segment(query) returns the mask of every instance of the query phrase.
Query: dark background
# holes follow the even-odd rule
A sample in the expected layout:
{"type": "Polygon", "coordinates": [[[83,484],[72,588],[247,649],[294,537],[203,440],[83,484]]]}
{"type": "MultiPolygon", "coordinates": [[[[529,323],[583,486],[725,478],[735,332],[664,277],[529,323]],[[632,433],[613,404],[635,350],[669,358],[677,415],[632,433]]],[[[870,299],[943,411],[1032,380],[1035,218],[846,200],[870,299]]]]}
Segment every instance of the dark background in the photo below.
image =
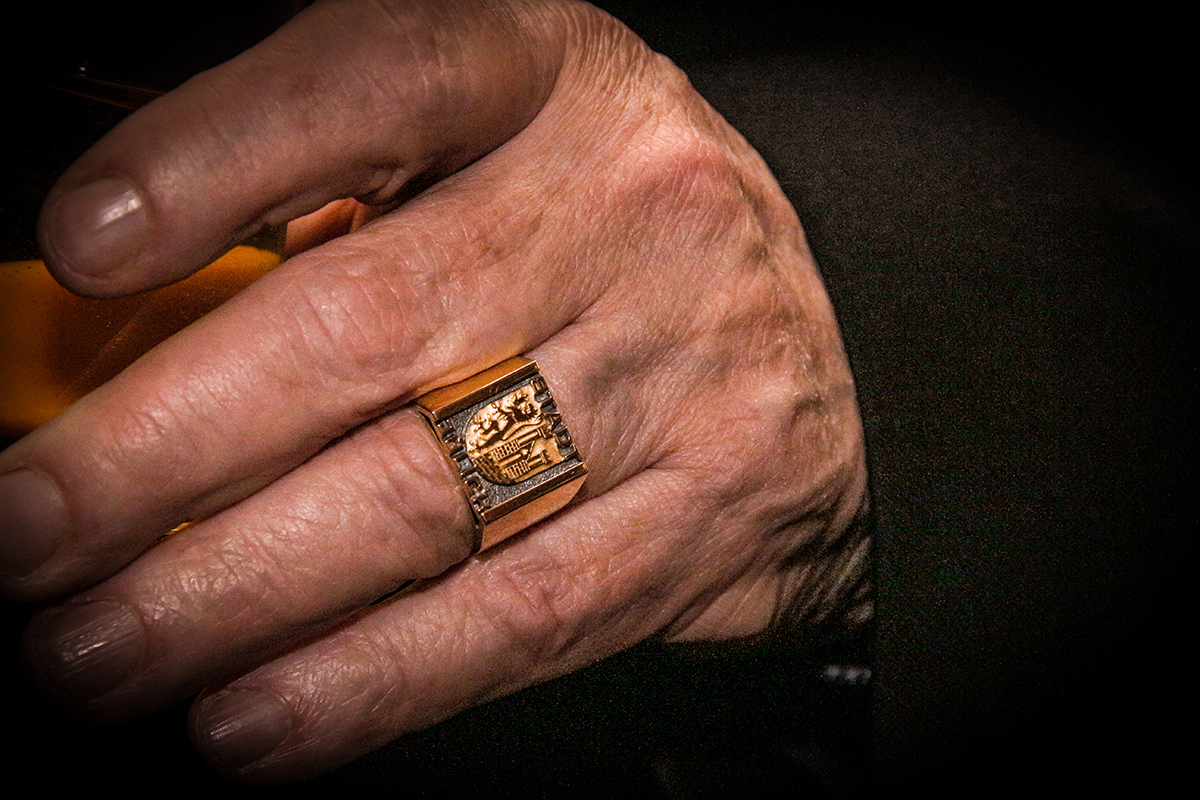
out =
{"type": "MultiPolygon", "coordinates": [[[[751,788],[806,797],[842,797],[907,788],[970,794],[1002,788],[1155,790],[1183,770],[1183,743],[1173,721],[1190,719],[1193,691],[1181,646],[1192,626],[1184,589],[1192,577],[1195,484],[1190,439],[1196,373],[1192,273],[1198,252],[1195,160],[1186,115],[1196,95],[1183,65],[1191,50],[1184,22],[1148,5],[1116,18],[1070,16],[1048,5],[957,12],[842,5],[835,10],[766,2],[728,4],[602,2],[687,70],[695,85],[762,152],[796,206],[829,286],[858,381],[872,472],[880,611],[874,633],[709,649],[646,644],[579,673],[463,715],[318,781],[266,791],[288,797],[339,791],[423,794],[720,796],[751,788]],[[855,683],[830,665],[873,667],[870,684],[855,683]]],[[[10,726],[21,738],[2,750],[8,774],[69,785],[172,792],[182,786],[232,791],[194,759],[183,732],[184,706],[114,729],[95,730],[61,719],[15,677],[7,690],[10,726]]],[[[70,61],[85,43],[93,72],[171,85],[201,62],[237,52],[277,20],[234,21],[224,3],[209,3],[167,37],[152,14],[115,27],[96,17],[73,27],[59,5],[21,40],[48,61],[70,61]]],[[[92,128],[62,122],[58,105],[32,98],[4,161],[6,221],[37,204],[17,192],[13,176],[36,154],[85,146],[92,128]]],[[[17,631],[29,610],[7,606],[5,663],[14,668],[17,631]]]]}

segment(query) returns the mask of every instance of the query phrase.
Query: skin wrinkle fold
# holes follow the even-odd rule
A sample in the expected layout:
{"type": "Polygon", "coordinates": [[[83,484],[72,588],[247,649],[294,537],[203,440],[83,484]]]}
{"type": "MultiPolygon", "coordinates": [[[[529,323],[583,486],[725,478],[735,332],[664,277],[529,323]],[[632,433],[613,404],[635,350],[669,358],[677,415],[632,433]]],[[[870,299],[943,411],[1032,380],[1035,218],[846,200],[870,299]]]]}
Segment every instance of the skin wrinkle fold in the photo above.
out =
{"type": "MultiPolygon", "coordinates": [[[[403,451],[399,446],[402,442],[394,441],[387,455],[381,454],[374,459],[378,469],[365,471],[365,474],[380,476],[373,482],[377,488],[372,497],[374,507],[379,518],[384,519],[395,512],[397,497],[402,497],[401,505],[406,509],[402,519],[408,529],[416,534],[419,556],[414,564],[400,564],[393,570],[394,579],[427,578],[438,574],[467,556],[471,542],[471,521],[453,487],[451,476],[442,456],[430,445],[419,458],[423,463],[415,464],[411,445],[403,451]],[[432,505],[444,508],[459,507],[457,528],[459,535],[453,538],[431,533],[446,534],[444,515],[437,520],[443,524],[435,524],[428,508],[419,508],[419,519],[412,519],[405,482],[399,477],[403,475],[419,474],[428,481],[428,486],[417,494],[424,497],[441,495],[441,501],[432,505]]],[[[396,552],[398,543],[392,526],[377,526],[373,537],[380,555],[396,552]]]]}
{"type": "MultiPolygon", "coordinates": [[[[390,555],[395,562],[391,568],[375,579],[380,588],[374,590],[360,582],[352,582],[357,589],[349,601],[362,603],[383,592],[400,577],[424,577],[428,568],[406,567],[403,555],[397,554],[395,541],[390,539],[386,530],[372,524],[364,528],[364,515],[337,503],[318,502],[315,498],[306,504],[302,497],[289,506],[292,511],[272,521],[272,535],[264,536],[265,530],[244,535],[237,547],[251,554],[260,548],[277,548],[303,530],[328,530],[340,539],[358,536],[360,546],[366,541],[362,537],[370,534],[376,545],[366,552],[390,555]],[[312,510],[311,514],[303,515],[299,512],[306,506],[312,510]]],[[[277,570],[285,574],[303,573],[304,567],[311,560],[298,553],[289,557],[287,569],[277,570]]],[[[433,575],[460,558],[465,551],[465,540],[461,540],[458,556],[424,556],[443,566],[433,569],[433,575]]],[[[380,511],[392,511],[394,507],[385,505],[385,496],[394,496],[394,491],[385,488],[374,493],[374,506],[380,511]]],[[[347,494],[347,486],[330,483],[330,496],[347,494]]],[[[302,584],[317,585],[324,583],[318,571],[302,584]]],[[[450,541],[439,546],[433,541],[434,551],[451,546],[450,541]]],[[[220,594],[211,587],[203,593],[209,596],[220,594]]],[[[296,543],[302,547],[307,540],[305,536],[299,536],[296,543]]],[[[369,481],[360,478],[354,483],[360,488],[369,481]]],[[[291,607],[292,601],[285,599],[277,605],[291,607]]],[[[252,599],[241,604],[250,607],[259,601],[252,599]]]]}
{"type": "Polygon", "coordinates": [[[492,631],[499,632],[505,644],[506,657],[512,657],[513,651],[530,663],[554,663],[570,650],[572,645],[582,638],[587,627],[579,617],[578,609],[587,604],[580,589],[581,577],[574,573],[567,575],[552,562],[541,564],[524,564],[510,570],[489,572],[486,583],[491,609],[481,608],[477,618],[485,619],[492,631]]]}
{"type": "MultiPolygon", "coordinates": [[[[607,564],[620,562],[620,554],[635,544],[642,553],[658,549],[667,559],[675,550],[677,536],[632,537],[606,531],[602,539],[594,540],[606,546],[576,553],[569,563],[589,565],[586,576],[575,571],[556,570],[550,539],[544,540],[545,556],[534,561],[532,568],[512,565],[488,571],[490,579],[476,590],[476,602],[485,607],[491,605],[507,625],[512,625],[511,604],[498,599],[509,595],[504,589],[515,590],[528,614],[514,631],[520,641],[528,642],[531,636],[553,636],[555,627],[561,632],[555,643],[546,645],[552,653],[565,654],[574,646],[587,640],[586,631],[596,632],[597,619],[590,616],[598,608],[618,608],[622,619],[633,620],[644,636],[653,632],[655,626],[647,621],[655,613],[661,613],[642,591],[654,583],[643,567],[625,561],[623,570],[614,571],[607,568],[607,564]],[[559,588],[551,590],[539,581],[544,575],[555,579],[559,588]],[[608,596],[611,602],[604,604],[586,603],[586,597],[608,596]],[[515,578],[528,575],[532,580],[518,583],[515,578]],[[630,573],[623,581],[612,581],[624,573],[630,573]],[[608,553],[603,563],[599,563],[600,553],[608,553]],[[631,594],[635,594],[642,599],[631,603],[631,594]],[[622,587],[618,595],[612,594],[617,586],[622,587]],[[564,609],[578,609],[572,614],[564,609]]],[[[619,486],[621,493],[640,492],[639,487],[652,487],[658,484],[645,478],[657,468],[649,468],[619,486]]],[[[524,652],[546,652],[538,648],[523,647],[524,652]]],[[[685,526],[684,538],[690,537],[690,526],[685,526]]],[[[488,616],[482,609],[474,617],[488,616]]]]}
{"type": "MultiPolygon", "coordinates": [[[[298,698],[301,702],[294,706],[298,719],[297,734],[308,739],[310,729],[318,728],[322,718],[335,717],[342,704],[361,705],[364,700],[366,707],[377,714],[383,709],[385,716],[399,718],[421,698],[429,694],[428,688],[414,683],[397,654],[407,649],[418,653],[430,643],[412,642],[402,643],[396,640],[410,638],[411,627],[397,626],[388,630],[386,636],[366,636],[343,629],[334,635],[339,645],[340,658],[320,657],[316,666],[307,672],[280,676],[279,684],[290,685],[299,691],[287,692],[285,696],[298,698]],[[354,687],[341,698],[335,700],[328,695],[328,686],[347,686],[354,687]],[[383,701],[390,697],[398,698],[400,702],[389,707],[383,701]]],[[[460,629],[455,632],[455,641],[470,640],[460,629]]]]}
{"type": "MultiPolygon", "coordinates": [[[[461,28],[447,24],[451,9],[443,9],[446,18],[432,24],[412,21],[393,13],[390,8],[382,8],[407,37],[409,48],[398,48],[416,56],[409,59],[416,65],[424,87],[422,94],[425,124],[413,124],[411,112],[403,116],[407,126],[417,130],[432,128],[436,130],[440,121],[463,116],[470,112],[467,102],[487,95],[485,88],[494,85],[492,78],[467,80],[463,77],[472,74],[467,65],[473,62],[464,55],[461,28]],[[430,69],[427,64],[436,64],[436,69],[430,69]]],[[[546,88],[539,92],[534,88],[523,103],[509,102],[508,107],[533,109],[529,117],[512,124],[510,135],[520,130],[544,104],[551,89],[546,88]]],[[[496,28],[501,28],[510,37],[520,34],[521,28],[506,14],[502,21],[494,16],[491,25],[477,25],[469,35],[496,38],[496,28]]],[[[533,74],[539,74],[547,68],[531,63],[539,61],[537,50],[532,47],[521,49],[506,46],[495,50],[510,58],[519,50],[519,59],[528,62],[523,66],[533,74]]],[[[369,195],[373,202],[386,202],[392,194],[376,192],[369,195]]],[[[380,87],[380,95],[390,99],[393,85],[389,83],[380,87]]],[[[437,171],[448,174],[473,159],[437,171]]],[[[532,81],[534,86],[554,82],[543,79],[532,81]]],[[[395,186],[392,195],[400,187],[393,181],[390,185],[395,186]]],[[[520,85],[519,81],[511,81],[509,85],[520,85]]],[[[439,159],[430,159],[432,166],[439,159]]],[[[558,67],[549,70],[557,74],[558,67]]]]}
{"type": "MultiPolygon", "coordinates": [[[[233,623],[250,609],[291,607],[287,599],[268,602],[271,598],[283,597],[282,586],[274,578],[278,573],[279,549],[288,539],[279,534],[279,529],[287,527],[287,520],[281,519],[276,530],[266,535],[264,531],[247,532],[228,542],[217,553],[207,552],[200,559],[193,554],[181,554],[176,560],[179,576],[168,583],[157,584],[154,591],[146,594],[147,600],[161,610],[152,617],[157,621],[166,621],[162,612],[168,609],[172,615],[191,622],[217,610],[224,610],[221,620],[223,627],[233,623]]],[[[278,614],[272,614],[272,618],[279,622],[278,614]]]]}
{"type": "MultiPolygon", "coordinates": [[[[400,362],[418,350],[407,341],[417,327],[411,323],[401,332],[396,312],[389,312],[389,304],[378,299],[379,285],[369,287],[356,280],[338,280],[336,276],[321,275],[316,285],[306,283],[296,284],[298,292],[290,304],[296,329],[304,331],[304,349],[295,356],[296,363],[315,365],[325,380],[335,382],[358,394],[366,394],[358,404],[373,408],[389,399],[389,375],[404,368],[400,362]],[[372,390],[364,393],[364,386],[372,390]]],[[[290,336],[288,340],[297,341],[300,337],[290,336]]]]}
{"type": "MultiPolygon", "coordinates": [[[[779,543],[775,548],[765,548],[751,555],[742,548],[725,554],[719,546],[716,550],[696,549],[706,557],[694,567],[697,578],[706,574],[711,579],[698,581],[700,588],[688,609],[662,632],[671,641],[688,641],[704,638],[723,638],[753,635],[764,632],[781,611],[779,588],[787,582],[790,571],[778,563],[779,550],[804,549],[818,533],[814,531],[788,546],[779,535],[762,538],[779,543]],[[741,604],[749,604],[756,613],[748,619],[740,617],[741,604]],[[768,598],[776,602],[767,606],[768,598]]],[[[710,540],[718,538],[712,534],[724,528],[715,523],[704,525],[704,538],[710,540]]],[[[722,513],[721,517],[737,517],[732,513],[722,513]]]]}
{"type": "MultiPolygon", "coordinates": [[[[80,554],[89,559],[97,559],[114,551],[140,550],[150,545],[162,533],[174,527],[180,520],[164,515],[159,515],[157,526],[148,525],[142,533],[140,540],[106,546],[102,543],[107,521],[93,512],[90,504],[82,503],[68,510],[77,528],[101,543],[98,552],[80,554]]],[[[113,441],[118,442],[126,449],[135,447],[149,449],[157,445],[163,435],[163,418],[161,414],[131,412],[121,413],[113,441]]],[[[127,476],[120,466],[120,459],[112,452],[93,456],[89,464],[91,473],[101,475],[106,482],[122,483],[136,483],[140,476],[127,476]]],[[[165,476],[168,480],[195,481],[195,475],[187,470],[187,464],[180,464],[172,474],[165,476]]],[[[85,495],[91,486],[78,486],[68,483],[64,485],[65,495],[85,495]]],[[[185,509],[171,512],[176,515],[188,513],[185,509]]]]}

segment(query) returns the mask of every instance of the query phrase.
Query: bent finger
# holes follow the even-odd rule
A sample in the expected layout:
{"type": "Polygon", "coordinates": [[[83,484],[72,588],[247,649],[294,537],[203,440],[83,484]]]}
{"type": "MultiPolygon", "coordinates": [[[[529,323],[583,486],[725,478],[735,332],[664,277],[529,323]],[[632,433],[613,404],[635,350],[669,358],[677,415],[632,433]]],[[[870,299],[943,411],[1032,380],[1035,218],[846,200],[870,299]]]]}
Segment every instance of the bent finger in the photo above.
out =
{"type": "Polygon", "coordinates": [[[183,278],[265,224],[281,224],[341,197],[356,197],[387,203],[457,170],[507,140],[534,117],[553,86],[563,45],[554,25],[538,25],[522,6],[461,1],[452,3],[324,3],[308,9],[267,40],[236,59],[196,78],[126,120],[68,169],[47,198],[40,223],[40,241],[52,272],[71,289],[92,296],[114,296],[163,285],[183,278]]]}

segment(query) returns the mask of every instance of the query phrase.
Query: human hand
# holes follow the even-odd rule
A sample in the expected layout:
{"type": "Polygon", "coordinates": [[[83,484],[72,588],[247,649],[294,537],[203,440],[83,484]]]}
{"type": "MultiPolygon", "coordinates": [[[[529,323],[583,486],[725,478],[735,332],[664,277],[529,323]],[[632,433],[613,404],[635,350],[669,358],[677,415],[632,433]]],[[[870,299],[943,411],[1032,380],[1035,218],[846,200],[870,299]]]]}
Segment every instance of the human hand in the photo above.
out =
{"type": "Polygon", "coordinates": [[[25,646],[33,670],[65,703],[99,720],[129,717],[208,687],[191,714],[196,745],[220,770],[259,781],[319,773],[469,706],[572,670],[655,634],[679,640],[755,635],[814,597],[818,615],[835,605],[822,595],[861,566],[862,542],[846,535],[863,502],[865,474],[854,390],[834,319],[795,215],[758,156],[687,84],[685,77],[616,22],[587,6],[564,2],[485,4],[335,2],[316,5],[254,51],[193,81],[130,118],[71,168],[48,199],[41,229],[48,260],[62,282],[89,295],[116,295],[179,279],[258,227],[315,212],[296,228],[303,252],[0,456],[5,592],[28,601],[79,593],[34,619],[25,646]],[[591,473],[569,508],[501,546],[470,557],[473,523],[456,481],[423,420],[406,404],[419,394],[522,352],[538,359],[591,473]],[[371,601],[416,578],[432,579],[374,606],[371,601]],[[360,204],[371,205],[373,220],[349,233],[360,204]],[[201,520],[180,535],[158,539],[184,520],[201,520]]]}

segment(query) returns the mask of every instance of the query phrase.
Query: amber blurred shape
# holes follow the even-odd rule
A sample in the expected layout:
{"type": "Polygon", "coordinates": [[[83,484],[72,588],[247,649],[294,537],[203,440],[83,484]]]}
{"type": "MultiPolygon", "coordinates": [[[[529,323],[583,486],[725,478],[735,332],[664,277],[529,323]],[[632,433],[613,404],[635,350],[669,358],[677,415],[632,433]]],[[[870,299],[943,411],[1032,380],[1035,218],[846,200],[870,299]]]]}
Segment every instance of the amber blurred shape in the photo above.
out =
{"type": "Polygon", "coordinates": [[[41,261],[0,262],[0,439],[17,438],[53,417],[82,396],[106,382],[154,346],[213,309],[279,263],[282,246],[282,229],[267,231],[233,250],[184,281],[156,290],[122,298],[103,300],[84,299],[65,290],[52,278],[41,261]]]}

